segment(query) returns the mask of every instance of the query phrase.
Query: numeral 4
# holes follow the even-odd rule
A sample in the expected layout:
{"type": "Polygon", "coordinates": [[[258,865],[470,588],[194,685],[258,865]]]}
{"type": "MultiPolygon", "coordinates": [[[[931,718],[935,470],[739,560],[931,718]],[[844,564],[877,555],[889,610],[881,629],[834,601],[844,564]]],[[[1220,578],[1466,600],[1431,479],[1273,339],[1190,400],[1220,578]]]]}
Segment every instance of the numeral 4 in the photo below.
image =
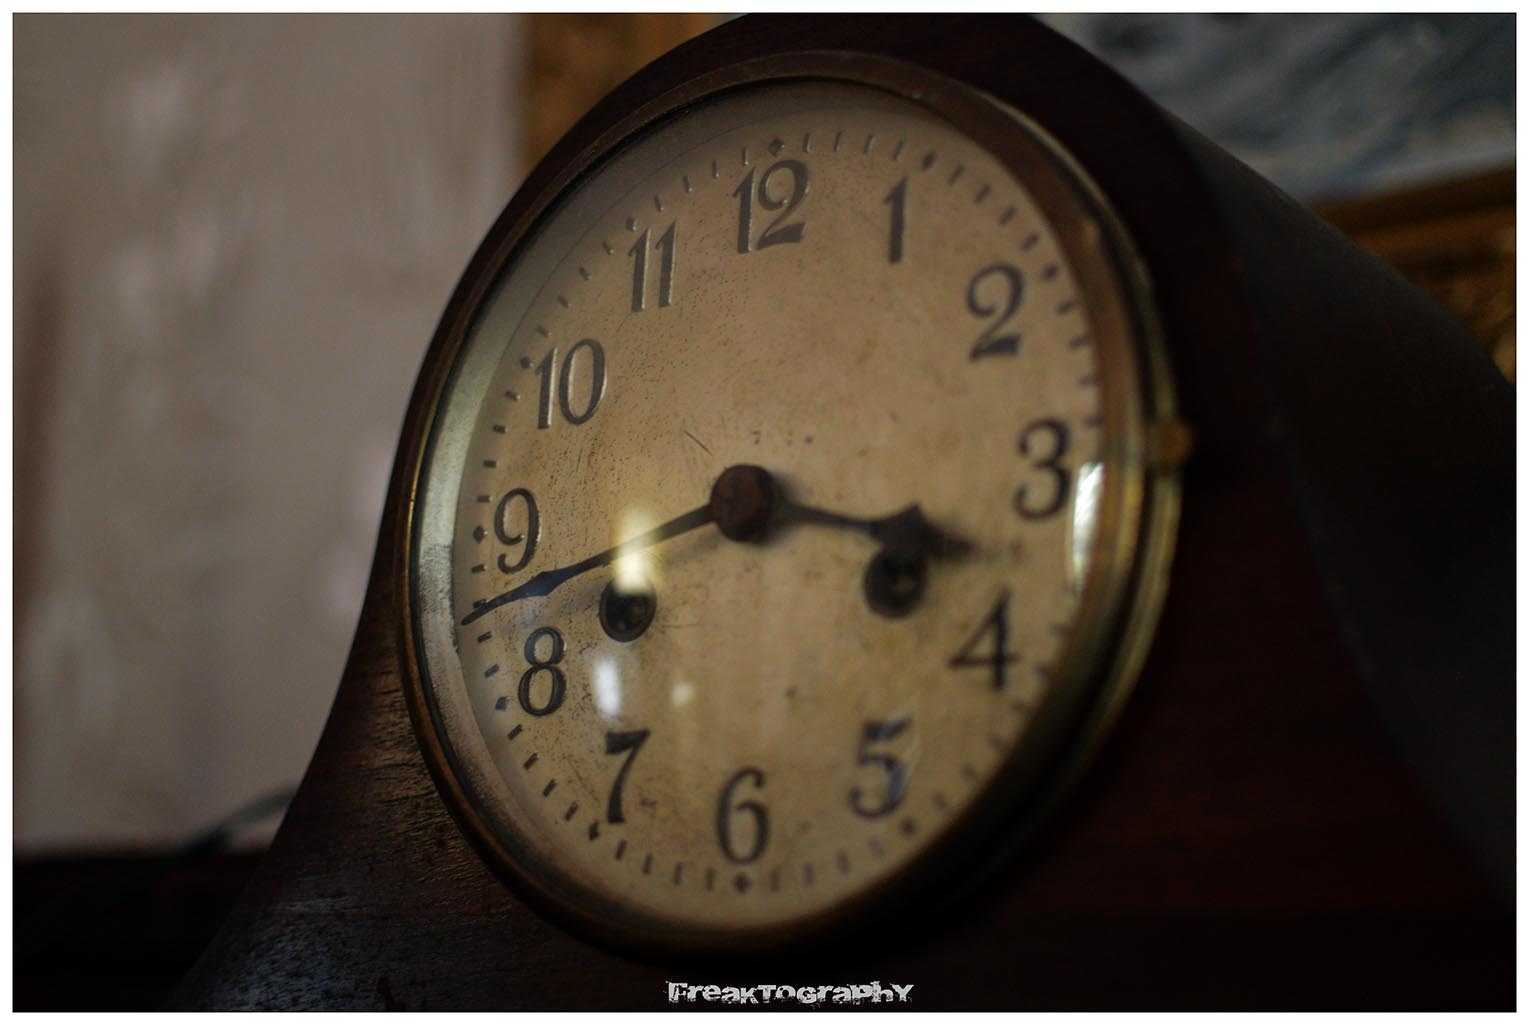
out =
{"type": "Polygon", "coordinates": [[[1006,687],[1007,667],[1019,657],[1008,649],[1008,606],[1010,593],[1005,589],[989,614],[949,663],[952,668],[985,669],[991,673],[993,687],[999,691],[1006,687]],[[987,653],[982,653],[978,648],[986,642],[989,646],[987,653]]]}

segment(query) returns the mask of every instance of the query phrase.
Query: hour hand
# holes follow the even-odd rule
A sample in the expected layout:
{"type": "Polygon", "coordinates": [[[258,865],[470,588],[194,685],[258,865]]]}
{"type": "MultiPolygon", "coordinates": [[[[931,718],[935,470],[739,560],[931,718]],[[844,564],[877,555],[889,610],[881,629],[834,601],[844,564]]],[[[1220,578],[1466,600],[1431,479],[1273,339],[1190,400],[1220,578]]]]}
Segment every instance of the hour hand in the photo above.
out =
{"type": "Polygon", "coordinates": [[[799,523],[841,527],[863,533],[882,544],[884,548],[911,555],[920,554],[937,558],[958,558],[970,553],[973,548],[971,542],[933,525],[923,514],[918,504],[912,504],[897,512],[880,518],[856,518],[784,500],[777,520],[783,524],[799,523]]]}
{"type": "Polygon", "coordinates": [[[735,466],[726,471],[713,492],[713,516],[725,535],[736,540],[761,539],[770,528],[799,524],[843,528],[867,535],[882,546],[869,563],[862,582],[867,604],[879,614],[894,619],[909,614],[918,606],[925,589],[928,559],[957,559],[970,553],[974,547],[969,541],[932,525],[916,503],[888,516],[873,518],[856,517],[825,510],[792,501],[763,467],[735,466]],[[728,482],[721,502],[724,481],[728,482]]]}
{"type": "Polygon", "coordinates": [[[937,558],[957,558],[969,553],[973,546],[966,540],[932,525],[916,502],[895,513],[877,518],[856,517],[794,502],[770,473],[758,466],[737,465],[724,472],[713,491],[713,516],[725,535],[736,540],[752,540],[764,536],[768,529],[801,524],[839,528],[865,534],[887,549],[909,556],[931,556],[937,558]]]}

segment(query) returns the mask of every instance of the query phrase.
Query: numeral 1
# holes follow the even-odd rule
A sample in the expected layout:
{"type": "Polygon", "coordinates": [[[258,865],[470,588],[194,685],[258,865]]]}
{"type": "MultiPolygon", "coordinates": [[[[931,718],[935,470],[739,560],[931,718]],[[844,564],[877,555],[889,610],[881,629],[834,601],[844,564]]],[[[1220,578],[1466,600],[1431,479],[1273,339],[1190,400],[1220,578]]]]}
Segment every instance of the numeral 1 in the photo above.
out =
{"type": "Polygon", "coordinates": [[[895,264],[901,262],[903,257],[904,238],[906,229],[906,201],[907,179],[905,176],[887,195],[883,201],[891,207],[890,217],[889,262],[895,264]]]}

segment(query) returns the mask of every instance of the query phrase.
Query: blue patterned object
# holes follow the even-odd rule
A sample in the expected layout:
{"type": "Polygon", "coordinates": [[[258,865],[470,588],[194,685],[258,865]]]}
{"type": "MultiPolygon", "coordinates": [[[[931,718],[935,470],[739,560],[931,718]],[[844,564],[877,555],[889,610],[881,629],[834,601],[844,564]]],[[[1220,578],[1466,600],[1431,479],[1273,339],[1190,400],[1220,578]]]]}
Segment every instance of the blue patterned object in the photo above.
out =
{"type": "Polygon", "coordinates": [[[1104,59],[1154,99],[1300,199],[1322,201],[1471,174],[1511,164],[1515,157],[1515,29],[1512,15],[1386,14],[1285,15],[1269,14],[1067,14],[1042,19],[1104,59]]]}

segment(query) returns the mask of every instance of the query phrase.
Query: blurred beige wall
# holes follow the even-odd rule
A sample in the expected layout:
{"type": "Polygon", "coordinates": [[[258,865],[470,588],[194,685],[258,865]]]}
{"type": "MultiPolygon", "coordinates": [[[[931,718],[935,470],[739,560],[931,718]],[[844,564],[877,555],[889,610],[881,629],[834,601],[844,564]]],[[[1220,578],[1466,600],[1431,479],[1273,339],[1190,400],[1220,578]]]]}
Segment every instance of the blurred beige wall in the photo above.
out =
{"type": "Polygon", "coordinates": [[[301,776],[327,713],[355,626],[397,432],[418,363],[458,273],[520,178],[522,23],[517,17],[20,16],[14,23],[15,845],[23,851],[171,843],[301,776]]]}

